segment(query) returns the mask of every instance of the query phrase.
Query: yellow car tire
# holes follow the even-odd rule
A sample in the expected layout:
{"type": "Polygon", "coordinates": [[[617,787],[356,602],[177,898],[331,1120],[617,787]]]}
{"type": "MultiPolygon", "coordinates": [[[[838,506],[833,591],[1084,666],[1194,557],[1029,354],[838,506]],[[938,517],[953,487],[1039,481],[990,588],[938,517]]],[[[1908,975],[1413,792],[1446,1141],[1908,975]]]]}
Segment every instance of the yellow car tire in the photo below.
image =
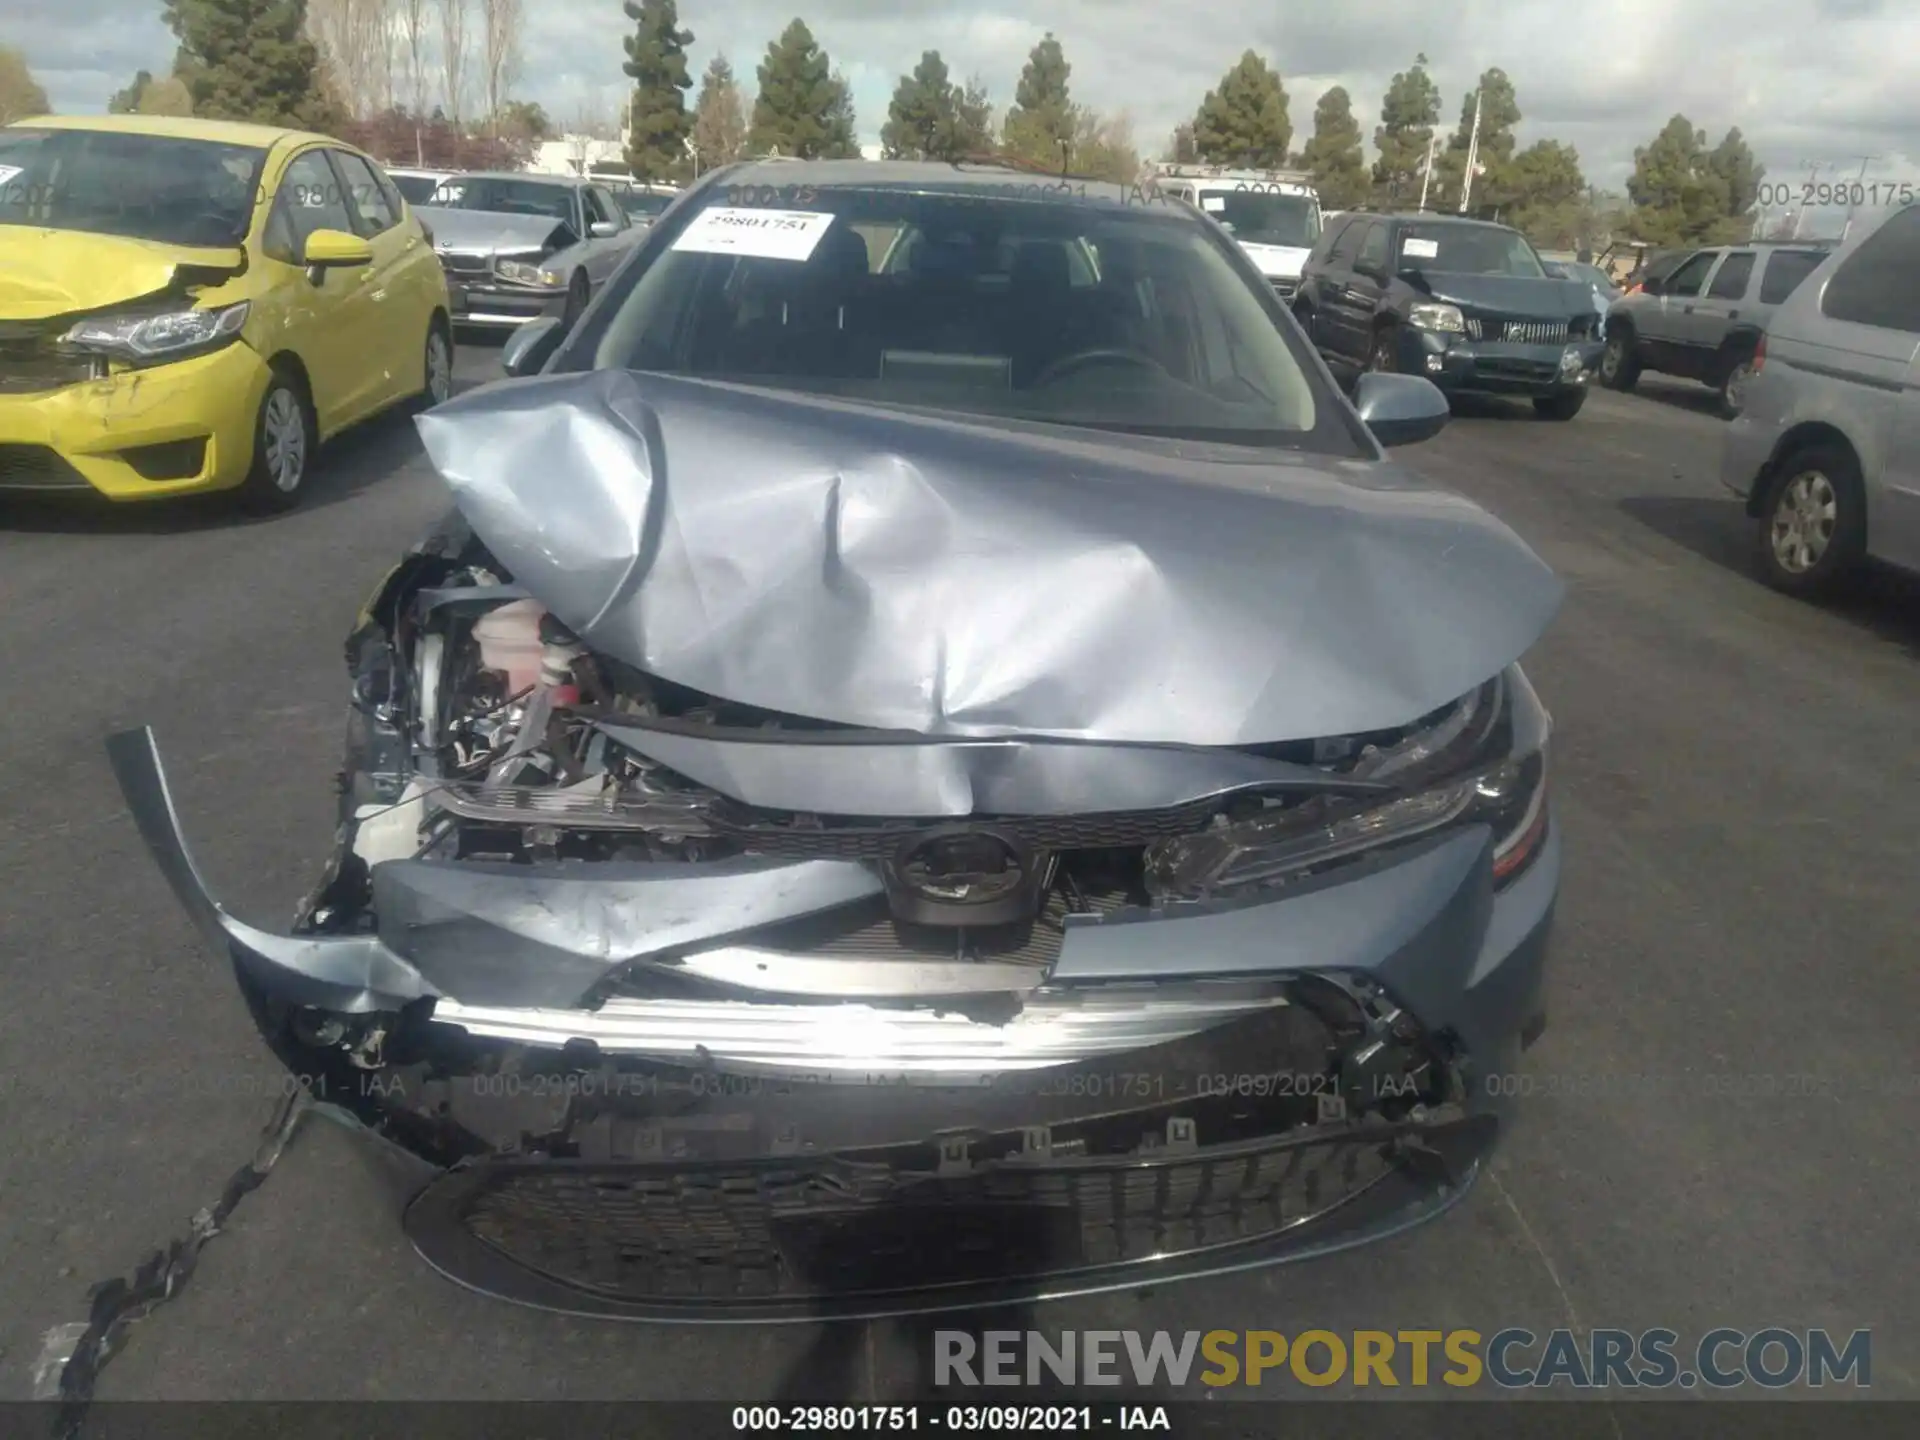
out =
{"type": "Polygon", "coordinates": [[[411,408],[417,412],[430,409],[452,397],[455,348],[450,325],[444,315],[436,313],[431,320],[423,349],[423,387],[413,398],[411,408]]]}
{"type": "Polygon", "coordinates": [[[236,494],[241,507],[256,514],[289,511],[300,503],[318,444],[318,430],[312,404],[303,381],[291,368],[276,363],[256,420],[253,463],[248,475],[236,494]]]}

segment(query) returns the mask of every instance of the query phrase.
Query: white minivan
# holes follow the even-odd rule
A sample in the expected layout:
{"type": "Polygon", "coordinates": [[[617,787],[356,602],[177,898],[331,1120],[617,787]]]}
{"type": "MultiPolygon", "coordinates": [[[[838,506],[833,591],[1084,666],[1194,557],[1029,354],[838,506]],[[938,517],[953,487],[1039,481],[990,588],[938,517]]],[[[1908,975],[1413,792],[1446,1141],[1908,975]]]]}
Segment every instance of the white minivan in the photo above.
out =
{"type": "Polygon", "coordinates": [[[1721,480],[1741,498],[1756,525],[1756,561],[1762,578],[1779,590],[1806,595],[1828,590],[1869,558],[1920,573],[1920,203],[1899,208],[1831,255],[1776,310],[1758,347],[1739,418],[1728,427],[1724,442],[1721,480]]]}

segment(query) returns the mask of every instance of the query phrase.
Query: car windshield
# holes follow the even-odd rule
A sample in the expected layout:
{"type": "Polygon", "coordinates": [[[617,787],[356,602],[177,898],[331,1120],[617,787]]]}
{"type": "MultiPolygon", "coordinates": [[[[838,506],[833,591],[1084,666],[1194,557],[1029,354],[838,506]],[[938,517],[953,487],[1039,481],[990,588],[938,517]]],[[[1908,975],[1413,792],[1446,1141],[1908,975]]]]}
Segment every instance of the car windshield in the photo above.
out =
{"type": "Polygon", "coordinates": [[[610,305],[593,350],[593,364],[701,377],[930,409],[1133,433],[1353,453],[1354,441],[1289,340],[1270,296],[1247,281],[1212,234],[1181,206],[1126,208],[1012,197],[977,188],[961,195],[888,187],[809,187],[799,192],[806,214],[764,210],[770,190],[746,186],[675,218],[675,240],[610,305]]]}
{"type": "Polygon", "coordinates": [[[430,203],[441,183],[437,177],[429,176],[396,174],[389,172],[390,179],[410,205],[425,205],[430,203]]]}
{"type": "Polygon", "coordinates": [[[635,219],[650,219],[662,213],[676,197],[673,193],[658,193],[634,191],[620,193],[617,198],[629,217],[635,219]]]}
{"type": "Polygon", "coordinates": [[[1229,227],[1237,239],[1243,242],[1310,249],[1321,233],[1321,217],[1314,197],[1263,190],[1254,186],[1199,191],[1200,208],[1229,227]]]}
{"type": "Polygon", "coordinates": [[[178,246],[223,248],[242,244],[250,228],[264,149],[112,130],[0,129],[0,224],[130,237],[178,246]]]}
{"type": "Polygon", "coordinates": [[[461,176],[442,182],[433,193],[432,204],[436,207],[552,218],[571,223],[574,217],[573,187],[564,184],[508,178],[461,176]]]}
{"type": "Polygon", "coordinates": [[[1495,275],[1525,278],[1547,278],[1542,264],[1529,242],[1517,232],[1498,226],[1450,222],[1441,224],[1411,224],[1402,229],[1399,245],[1399,267],[1456,274],[1495,275]]]}

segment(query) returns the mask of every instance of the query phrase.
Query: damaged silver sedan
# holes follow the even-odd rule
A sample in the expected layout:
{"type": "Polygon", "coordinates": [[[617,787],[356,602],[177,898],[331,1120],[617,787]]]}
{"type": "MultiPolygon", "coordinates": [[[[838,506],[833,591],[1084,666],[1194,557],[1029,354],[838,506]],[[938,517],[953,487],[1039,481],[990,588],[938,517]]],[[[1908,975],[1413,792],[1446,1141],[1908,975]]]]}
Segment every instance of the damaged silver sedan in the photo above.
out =
{"type": "Polygon", "coordinates": [[[209,897],[179,833],[152,736],[134,731],[111,744],[135,817],[184,904],[227,956],[276,1051],[409,1160],[406,1230],[425,1259],[467,1286],[573,1314],[710,1321],[909,1313],[1129,1287],[1324,1253],[1431,1218],[1466,1193],[1507,1123],[1497,1080],[1544,1023],[1542,975],[1561,862],[1548,796],[1548,717],[1517,663],[1556,612],[1562,586],[1507,527],[1391,464],[1380,447],[1433,434],[1447,409],[1424,379],[1368,375],[1349,405],[1259,274],[1207,217],[1110,184],[1050,181],[985,166],[764,162],[715,172],[677,204],[578,323],[535,322],[509,350],[510,379],[442,404],[418,424],[455,507],[374,594],[348,644],[352,694],[338,848],[289,935],[247,926],[209,897]]]}

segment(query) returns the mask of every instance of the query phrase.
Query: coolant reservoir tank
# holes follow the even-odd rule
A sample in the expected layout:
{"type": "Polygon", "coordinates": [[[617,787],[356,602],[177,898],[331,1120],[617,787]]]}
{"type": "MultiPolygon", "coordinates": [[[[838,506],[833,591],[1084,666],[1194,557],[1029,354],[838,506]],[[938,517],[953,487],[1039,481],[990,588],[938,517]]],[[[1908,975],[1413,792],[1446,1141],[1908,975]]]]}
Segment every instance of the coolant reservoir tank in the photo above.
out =
{"type": "Polygon", "coordinates": [[[506,675],[509,695],[516,695],[533,687],[540,680],[543,645],[539,624],[547,610],[537,599],[523,599],[506,603],[487,614],[474,624],[473,633],[480,649],[482,666],[506,675]]]}

